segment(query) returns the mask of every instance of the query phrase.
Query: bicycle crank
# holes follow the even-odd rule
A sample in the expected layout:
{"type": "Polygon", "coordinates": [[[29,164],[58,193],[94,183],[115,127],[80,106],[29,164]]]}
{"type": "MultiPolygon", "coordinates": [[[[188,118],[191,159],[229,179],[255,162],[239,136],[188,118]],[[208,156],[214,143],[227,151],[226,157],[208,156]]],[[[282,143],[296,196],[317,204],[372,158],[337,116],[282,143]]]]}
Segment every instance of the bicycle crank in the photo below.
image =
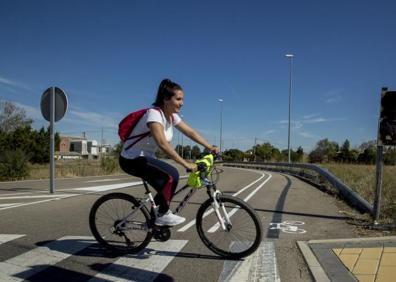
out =
{"type": "Polygon", "coordinates": [[[154,227],[153,230],[153,236],[157,241],[164,242],[170,239],[171,233],[169,227],[154,227]]]}

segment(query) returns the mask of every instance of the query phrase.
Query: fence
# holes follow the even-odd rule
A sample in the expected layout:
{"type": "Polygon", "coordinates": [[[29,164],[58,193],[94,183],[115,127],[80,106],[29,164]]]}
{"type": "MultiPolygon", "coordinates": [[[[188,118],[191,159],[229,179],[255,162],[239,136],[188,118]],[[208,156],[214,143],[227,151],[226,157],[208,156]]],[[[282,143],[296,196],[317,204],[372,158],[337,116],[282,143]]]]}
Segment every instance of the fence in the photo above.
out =
{"type": "Polygon", "coordinates": [[[373,206],[370,204],[358,194],[336,177],[328,171],[315,164],[295,163],[280,163],[244,162],[223,162],[224,167],[225,166],[247,168],[274,171],[290,174],[310,183],[318,187],[325,187],[327,183],[349,204],[363,213],[368,213],[373,216],[373,206]]]}

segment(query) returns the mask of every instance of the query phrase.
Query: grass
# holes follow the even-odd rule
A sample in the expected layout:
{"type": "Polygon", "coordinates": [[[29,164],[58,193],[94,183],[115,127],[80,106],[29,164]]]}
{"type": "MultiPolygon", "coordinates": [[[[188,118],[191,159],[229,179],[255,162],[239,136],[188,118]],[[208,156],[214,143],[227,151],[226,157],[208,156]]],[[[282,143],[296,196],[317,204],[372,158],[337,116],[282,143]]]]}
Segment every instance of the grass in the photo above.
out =
{"type": "MultiPolygon", "coordinates": [[[[58,178],[76,177],[91,176],[110,175],[114,175],[123,173],[121,169],[118,165],[118,161],[112,158],[108,158],[102,162],[98,160],[78,160],[56,161],[55,164],[55,177],[58,178]]],[[[30,176],[26,177],[26,179],[44,179],[49,178],[49,164],[43,165],[39,165],[35,164],[30,166],[30,176]]]]}
{"type": "MultiPolygon", "coordinates": [[[[371,204],[373,205],[375,194],[376,169],[375,165],[364,165],[342,164],[335,163],[333,164],[322,164],[321,166],[329,170],[334,175],[365,199],[371,204]]],[[[384,166],[382,182],[382,191],[380,207],[380,215],[382,220],[388,223],[396,223],[396,166],[384,166]]]]}

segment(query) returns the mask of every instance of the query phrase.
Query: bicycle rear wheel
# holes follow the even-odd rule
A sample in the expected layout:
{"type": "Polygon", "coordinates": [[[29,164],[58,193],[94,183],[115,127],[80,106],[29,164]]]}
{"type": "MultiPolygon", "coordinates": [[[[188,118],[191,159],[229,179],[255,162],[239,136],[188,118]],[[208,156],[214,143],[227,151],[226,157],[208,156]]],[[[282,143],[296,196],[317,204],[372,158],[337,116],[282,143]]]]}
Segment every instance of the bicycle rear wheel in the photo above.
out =
{"type": "Polygon", "coordinates": [[[138,209],[140,203],[132,196],[122,193],[110,193],[99,198],[94,204],[90,211],[89,220],[90,228],[93,235],[100,244],[110,250],[121,253],[135,253],[145,248],[149,243],[152,237],[152,232],[149,228],[150,222],[150,214],[145,206],[138,209]],[[129,215],[125,223],[120,226],[118,225],[129,215]],[[132,211],[136,212],[130,215],[132,211]]]}
{"type": "Polygon", "coordinates": [[[212,207],[213,199],[209,199],[202,204],[198,211],[196,221],[196,225],[199,236],[206,246],[215,253],[230,259],[238,259],[252,254],[260,245],[262,238],[262,225],[255,211],[247,203],[236,197],[225,195],[219,195],[218,200],[220,207],[218,210],[222,218],[227,218],[221,206],[223,206],[230,220],[229,224],[226,224],[226,231],[219,225],[219,221],[212,207]]]}

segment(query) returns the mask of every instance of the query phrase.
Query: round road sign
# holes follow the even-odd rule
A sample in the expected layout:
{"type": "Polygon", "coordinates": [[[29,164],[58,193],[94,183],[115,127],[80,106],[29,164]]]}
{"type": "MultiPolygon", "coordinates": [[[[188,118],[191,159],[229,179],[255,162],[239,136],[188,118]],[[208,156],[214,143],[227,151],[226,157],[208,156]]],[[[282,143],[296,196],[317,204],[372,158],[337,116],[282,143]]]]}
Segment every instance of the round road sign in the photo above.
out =
{"type": "MultiPolygon", "coordinates": [[[[55,93],[55,119],[54,121],[56,122],[62,119],[66,111],[67,111],[68,103],[67,97],[64,91],[57,87],[54,87],[55,93]]],[[[48,121],[50,121],[50,113],[51,107],[50,103],[51,91],[52,87],[50,87],[42,94],[41,99],[41,111],[44,118],[48,121]]]]}

